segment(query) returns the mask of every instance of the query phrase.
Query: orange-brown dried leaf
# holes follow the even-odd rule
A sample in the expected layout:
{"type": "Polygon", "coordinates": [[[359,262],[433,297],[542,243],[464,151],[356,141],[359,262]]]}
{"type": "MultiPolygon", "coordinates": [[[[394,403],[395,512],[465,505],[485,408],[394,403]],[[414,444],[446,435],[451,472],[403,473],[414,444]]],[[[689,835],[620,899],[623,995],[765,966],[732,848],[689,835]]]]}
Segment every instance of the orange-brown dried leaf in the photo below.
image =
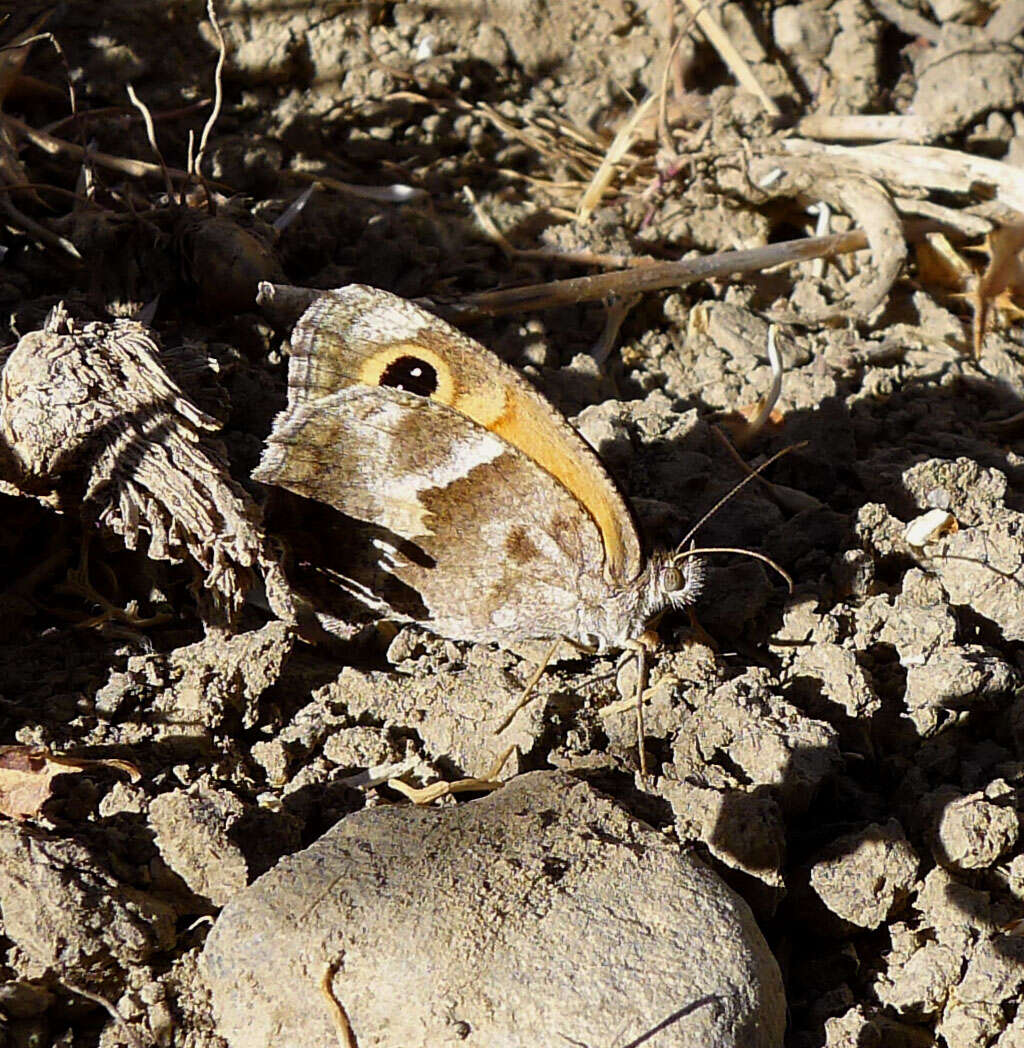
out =
{"type": "Polygon", "coordinates": [[[113,758],[96,759],[76,758],[54,754],[42,747],[22,745],[0,746],[0,814],[20,820],[38,815],[51,796],[53,779],[62,774],[75,774],[91,767],[106,767],[126,773],[133,783],[141,778],[140,770],[129,762],[113,758]]]}
{"type": "Polygon", "coordinates": [[[55,760],[44,748],[12,745],[0,747],[0,814],[20,821],[40,814],[43,806],[51,797],[53,780],[60,774],[77,773],[82,769],[55,760]]]}
{"type": "Polygon", "coordinates": [[[50,17],[50,12],[45,12],[28,28],[0,50],[0,105],[1,107],[11,89],[20,77],[25,63],[32,46],[32,38],[38,34],[50,17]]]}
{"type": "Polygon", "coordinates": [[[1024,262],[1020,256],[1024,248],[1024,223],[996,228],[986,236],[986,246],[990,259],[989,265],[978,281],[969,299],[974,310],[973,343],[975,356],[980,355],[982,341],[987,330],[993,307],[997,304],[1004,309],[1011,305],[1011,295],[1024,292],[1024,262]]]}
{"type": "Polygon", "coordinates": [[[967,261],[960,256],[946,237],[940,233],[931,233],[915,246],[915,251],[919,281],[926,289],[938,288],[946,291],[961,292],[967,289],[975,280],[976,274],[967,261]]]}

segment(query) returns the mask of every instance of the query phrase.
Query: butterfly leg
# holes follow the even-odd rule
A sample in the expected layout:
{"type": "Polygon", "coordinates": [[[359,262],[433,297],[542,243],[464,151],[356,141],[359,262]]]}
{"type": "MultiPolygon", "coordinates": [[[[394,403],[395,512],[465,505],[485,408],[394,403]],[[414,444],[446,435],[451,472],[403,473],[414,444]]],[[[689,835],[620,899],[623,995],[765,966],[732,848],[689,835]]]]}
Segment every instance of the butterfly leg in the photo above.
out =
{"type": "Polygon", "coordinates": [[[525,707],[530,700],[532,692],[536,686],[544,672],[553,660],[563,638],[557,638],[546,653],[524,688],[516,704],[512,709],[502,720],[493,733],[500,734],[508,727],[519,711],[525,707]]]}
{"type": "Polygon", "coordinates": [[[657,635],[648,631],[635,640],[629,641],[624,647],[626,653],[635,653],[637,660],[637,680],[635,696],[636,726],[639,772],[642,787],[647,788],[647,768],[645,742],[645,732],[643,708],[644,702],[644,695],[647,689],[649,673],[648,654],[657,644],[657,635]]]}

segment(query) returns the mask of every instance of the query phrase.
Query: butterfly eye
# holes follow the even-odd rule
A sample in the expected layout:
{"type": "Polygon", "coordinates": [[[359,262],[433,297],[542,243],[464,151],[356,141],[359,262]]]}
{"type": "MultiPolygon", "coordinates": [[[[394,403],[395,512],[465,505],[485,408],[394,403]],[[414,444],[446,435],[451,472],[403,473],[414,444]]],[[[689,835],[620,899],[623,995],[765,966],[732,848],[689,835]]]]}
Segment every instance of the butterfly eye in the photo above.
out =
{"type": "Polygon", "coordinates": [[[664,587],[667,592],[674,592],[682,589],[685,584],[682,573],[675,566],[670,566],[664,571],[663,578],[663,583],[664,587]]]}
{"type": "Polygon", "coordinates": [[[395,388],[424,397],[430,397],[438,388],[438,376],[435,367],[424,359],[409,355],[404,355],[392,361],[380,376],[378,384],[395,388]]]}

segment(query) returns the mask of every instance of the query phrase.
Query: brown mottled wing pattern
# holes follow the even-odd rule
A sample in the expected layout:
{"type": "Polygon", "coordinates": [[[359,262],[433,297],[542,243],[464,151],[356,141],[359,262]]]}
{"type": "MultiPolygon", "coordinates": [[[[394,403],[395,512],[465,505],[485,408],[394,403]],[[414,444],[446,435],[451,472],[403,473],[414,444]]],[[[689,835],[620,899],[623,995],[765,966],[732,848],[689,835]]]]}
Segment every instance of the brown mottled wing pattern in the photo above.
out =
{"type": "Polygon", "coordinates": [[[602,544],[598,527],[560,483],[505,440],[445,405],[399,389],[353,385],[321,397],[291,404],[276,423],[255,478],[332,506],[344,514],[380,526],[374,552],[380,568],[418,593],[427,614],[424,624],[439,634],[468,640],[509,642],[530,637],[579,636],[581,602],[600,601],[602,544]]]}
{"type": "Polygon", "coordinates": [[[383,291],[360,285],[352,285],[325,293],[309,307],[292,332],[289,378],[289,412],[355,384],[376,387],[395,385],[393,371],[413,363],[429,374],[434,385],[422,392],[433,401],[447,406],[509,443],[561,483],[582,505],[598,527],[604,551],[596,566],[610,582],[620,586],[637,578],[643,567],[642,550],[630,510],[595,452],[527,380],[480,344],[414,304],[383,291]]]}

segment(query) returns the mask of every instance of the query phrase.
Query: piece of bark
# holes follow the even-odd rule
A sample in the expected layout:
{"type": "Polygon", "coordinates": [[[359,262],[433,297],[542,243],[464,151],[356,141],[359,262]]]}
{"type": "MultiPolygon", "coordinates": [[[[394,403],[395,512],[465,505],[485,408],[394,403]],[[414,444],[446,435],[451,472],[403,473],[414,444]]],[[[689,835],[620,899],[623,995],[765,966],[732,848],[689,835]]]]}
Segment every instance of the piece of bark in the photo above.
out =
{"type": "Polygon", "coordinates": [[[122,537],[126,546],[158,560],[193,563],[198,571],[212,620],[231,618],[238,612],[258,573],[264,580],[269,606],[282,620],[296,621],[297,604],[261,529],[259,510],[246,492],[230,477],[220,444],[211,436],[220,424],[193,404],[162,367],[155,338],[143,325],[127,320],[78,324],[58,305],[42,330],[25,335],[6,359],[0,383],[0,485],[9,494],[32,495],[61,511],[78,510],[86,524],[95,523],[122,537]]]}

